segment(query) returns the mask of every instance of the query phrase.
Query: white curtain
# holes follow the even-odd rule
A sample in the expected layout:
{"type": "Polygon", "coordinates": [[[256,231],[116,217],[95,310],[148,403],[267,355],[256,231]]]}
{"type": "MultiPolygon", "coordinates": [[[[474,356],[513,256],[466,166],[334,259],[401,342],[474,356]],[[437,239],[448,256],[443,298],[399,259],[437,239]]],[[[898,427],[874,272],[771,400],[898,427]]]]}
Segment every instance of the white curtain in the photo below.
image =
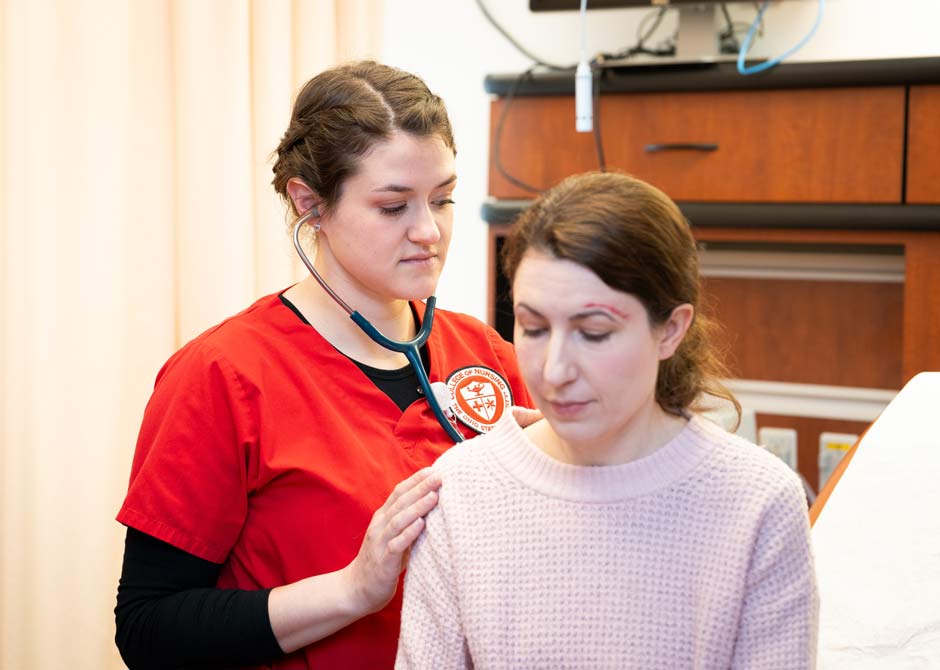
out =
{"type": "Polygon", "coordinates": [[[287,237],[285,210],[271,188],[270,155],[288,121],[293,92],[312,75],[335,62],[379,54],[382,0],[0,0],[0,668],[94,670],[124,667],[113,645],[113,611],[124,530],[113,520],[125,491],[138,424],[158,367],[181,344],[214,323],[299,277],[287,237]]]}

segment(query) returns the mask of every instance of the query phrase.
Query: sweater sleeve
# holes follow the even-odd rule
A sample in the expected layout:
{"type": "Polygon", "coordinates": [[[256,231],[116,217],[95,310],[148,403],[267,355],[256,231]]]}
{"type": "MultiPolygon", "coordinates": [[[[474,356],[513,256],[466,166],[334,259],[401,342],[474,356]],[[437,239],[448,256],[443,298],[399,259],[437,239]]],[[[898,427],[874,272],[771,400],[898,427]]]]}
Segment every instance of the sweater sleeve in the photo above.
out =
{"type": "Polygon", "coordinates": [[[473,667],[462,628],[459,602],[457,596],[452,552],[441,504],[426,516],[427,524],[422,535],[413,547],[405,579],[401,627],[397,657],[395,665],[396,670],[411,670],[441,668],[464,670],[473,667]]]}
{"type": "Polygon", "coordinates": [[[732,668],[736,670],[804,670],[816,668],[819,599],[815,576],[805,494],[795,477],[766,510],[752,555],[747,577],[747,588],[734,649],[732,668]]]}

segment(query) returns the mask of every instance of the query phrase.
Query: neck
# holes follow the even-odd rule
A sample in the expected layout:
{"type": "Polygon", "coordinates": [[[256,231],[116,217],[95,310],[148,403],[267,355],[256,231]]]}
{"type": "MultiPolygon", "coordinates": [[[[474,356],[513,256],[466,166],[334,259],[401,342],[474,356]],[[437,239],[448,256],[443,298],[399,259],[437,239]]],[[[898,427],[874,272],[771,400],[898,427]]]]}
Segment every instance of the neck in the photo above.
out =
{"type": "MultiPolygon", "coordinates": [[[[376,343],[354,323],[344,309],[337,304],[311,275],[287,291],[287,297],[326,340],[344,354],[364,364],[379,368],[394,369],[405,366],[408,362],[403,355],[388,350],[376,343]]],[[[385,336],[397,340],[411,339],[417,333],[409,300],[396,300],[386,302],[363,300],[358,304],[352,302],[353,298],[343,294],[340,289],[330,285],[353,310],[357,311],[385,336]]]]}
{"type": "Polygon", "coordinates": [[[685,418],[668,414],[654,402],[652,406],[638,413],[628,422],[622,425],[616,434],[608,435],[597,435],[583,440],[562,437],[547,420],[541,420],[526,429],[527,436],[544,452],[555,459],[568,464],[583,466],[607,466],[623,464],[646,457],[663,447],[681,432],[687,422],[685,418]]]}

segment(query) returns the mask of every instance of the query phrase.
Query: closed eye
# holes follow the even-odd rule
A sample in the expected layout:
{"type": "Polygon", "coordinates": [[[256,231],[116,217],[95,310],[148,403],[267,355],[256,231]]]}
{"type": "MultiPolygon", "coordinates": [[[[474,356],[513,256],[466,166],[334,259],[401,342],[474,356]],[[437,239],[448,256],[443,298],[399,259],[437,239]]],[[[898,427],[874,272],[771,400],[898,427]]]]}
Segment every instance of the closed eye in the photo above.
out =
{"type": "Polygon", "coordinates": [[[401,203],[403,204],[391,207],[379,207],[380,212],[384,215],[391,216],[397,216],[403,213],[407,207],[407,203],[401,203]]]}
{"type": "Polygon", "coordinates": [[[595,333],[583,331],[580,331],[582,336],[586,341],[591,342],[602,342],[606,340],[610,337],[611,333],[610,331],[599,333],[595,333]]]}
{"type": "Polygon", "coordinates": [[[547,332],[547,328],[522,328],[521,332],[523,336],[532,338],[541,336],[547,332]]]}

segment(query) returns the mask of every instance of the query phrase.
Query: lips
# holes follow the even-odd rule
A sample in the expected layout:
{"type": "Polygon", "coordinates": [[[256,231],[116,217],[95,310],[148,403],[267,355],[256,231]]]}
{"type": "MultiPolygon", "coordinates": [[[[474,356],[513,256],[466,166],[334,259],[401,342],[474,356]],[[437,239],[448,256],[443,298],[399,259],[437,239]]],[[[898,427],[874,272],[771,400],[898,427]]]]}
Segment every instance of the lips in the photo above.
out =
{"type": "Polygon", "coordinates": [[[558,400],[549,402],[553,413],[560,418],[575,418],[584,412],[590,403],[587,401],[563,401],[558,400]]]}
{"type": "Polygon", "coordinates": [[[438,258],[438,254],[434,252],[422,252],[403,258],[401,262],[414,264],[429,263],[438,258]]]}

